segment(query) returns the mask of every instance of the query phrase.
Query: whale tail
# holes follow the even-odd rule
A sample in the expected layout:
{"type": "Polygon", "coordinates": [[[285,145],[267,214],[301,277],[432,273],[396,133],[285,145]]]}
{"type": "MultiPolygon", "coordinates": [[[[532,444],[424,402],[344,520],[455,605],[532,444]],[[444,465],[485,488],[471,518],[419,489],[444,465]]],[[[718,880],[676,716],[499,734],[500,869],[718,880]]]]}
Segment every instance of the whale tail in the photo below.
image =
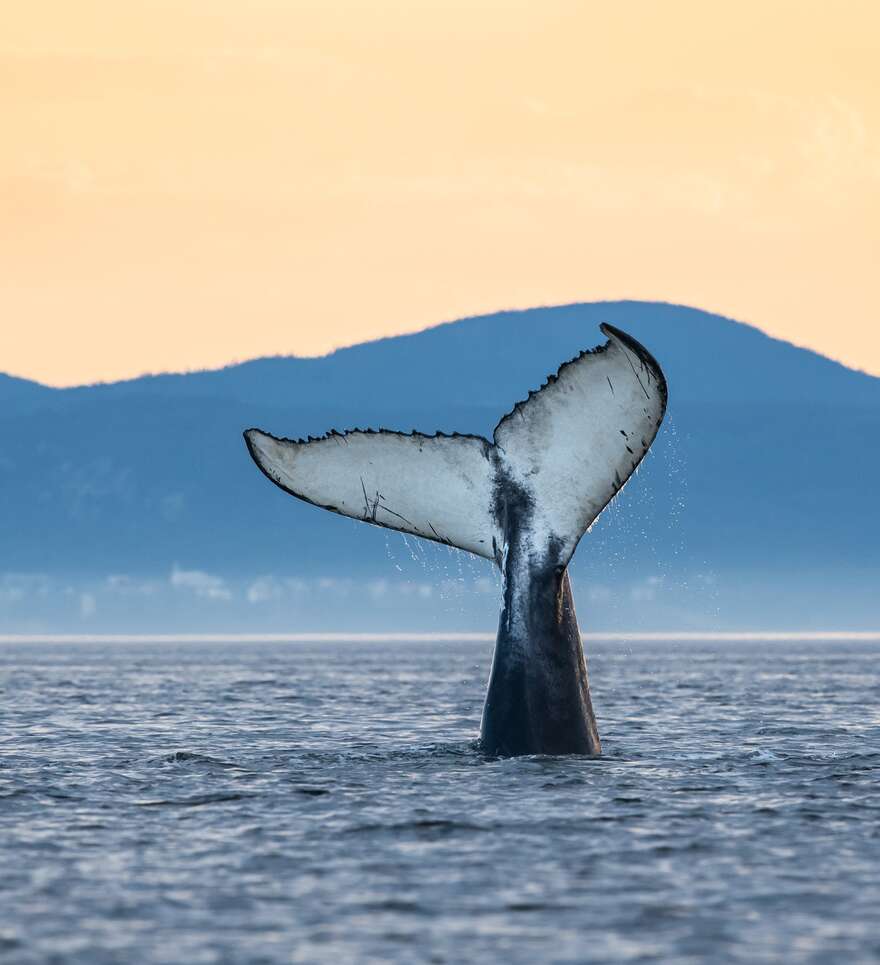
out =
{"type": "Polygon", "coordinates": [[[312,504],[349,517],[457,547],[490,559],[499,559],[510,533],[511,516],[528,517],[530,531],[555,544],[558,562],[566,566],[580,538],[635,470],[654,440],[666,408],[667,390],[664,375],[654,358],[633,338],[607,324],[601,327],[609,341],[563,364],[555,375],[499,421],[491,441],[479,436],[354,430],[301,441],[279,438],[254,428],[243,433],[250,453],[262,472],[283,490],[312,504]]]}

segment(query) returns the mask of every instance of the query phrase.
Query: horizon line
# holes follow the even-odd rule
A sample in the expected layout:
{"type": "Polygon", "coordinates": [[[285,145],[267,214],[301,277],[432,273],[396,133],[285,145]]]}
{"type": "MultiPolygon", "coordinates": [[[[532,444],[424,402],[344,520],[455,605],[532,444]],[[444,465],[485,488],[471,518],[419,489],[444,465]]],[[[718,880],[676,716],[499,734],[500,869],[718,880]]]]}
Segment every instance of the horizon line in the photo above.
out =
{"type": "MultiPolygon", "coordinates": [[[[0,645],[24,643],[116,643],[125,644],[148,643],[352,643],[407,642],[418,643],[441,642],[493,642],[497,635],[493,632],[316,632],[297,633],[109,633],[99,634],[57,633],[0,634],[0,645]]],[[[675,631],[594,632],[580,634],[583,642],[880,642],[880,630],[864,631],[675,631]]]]}
{"type": "Polygon", "coordinates": [[[216,373],[254,362],[275,359],[288,359],[312,361],[328,358],[342,351],[395,339],[416,336],[432,330],[464,322],[478,320],[500,315],[526,314],[538,310],[570,309],[587,306],[621,305],[659,306],[690,311],[717,318],[756,330],[770,339],[813,354],[855,373],[875,378],[880,376],[837,359],[807,345],[772,334],[755,322],[741,319],[721,311],[716,311],[687,302],[662,299],[609,298],[541,303],[521,307],[511,306],[455,317],[446,317],[417,329],[400,331],[337,345],[325,352],[314,354],[299,354],[295,352],[282,352],[231,359],[223,364],[144,371],[136,375],[92,381],[53,384],[30,376],[0,369],[0,374],[54,391],[108,387],[154,378],[173,377],[216,373]]]}

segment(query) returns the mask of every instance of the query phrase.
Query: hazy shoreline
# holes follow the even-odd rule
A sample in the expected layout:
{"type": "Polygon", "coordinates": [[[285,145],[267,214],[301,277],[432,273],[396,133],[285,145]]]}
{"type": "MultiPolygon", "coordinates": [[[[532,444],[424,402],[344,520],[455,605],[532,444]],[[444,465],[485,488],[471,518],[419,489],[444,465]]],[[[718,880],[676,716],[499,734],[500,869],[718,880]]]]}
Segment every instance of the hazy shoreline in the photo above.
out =
{"type": "MultiPolygon", "coordinates": [[[[495,638],[494,632],[391,632],[387,633],[321,632],[300,633],[224,634],[213,633],[79,634],[50,633],[22,634],[0,634],[0,644],[45,643],[293,643],[369,643],[492,642],[495,638]]],[[[681,631],[584,633],[581,638],[587,642],[880,642],[880,631],[681,631]]]]}

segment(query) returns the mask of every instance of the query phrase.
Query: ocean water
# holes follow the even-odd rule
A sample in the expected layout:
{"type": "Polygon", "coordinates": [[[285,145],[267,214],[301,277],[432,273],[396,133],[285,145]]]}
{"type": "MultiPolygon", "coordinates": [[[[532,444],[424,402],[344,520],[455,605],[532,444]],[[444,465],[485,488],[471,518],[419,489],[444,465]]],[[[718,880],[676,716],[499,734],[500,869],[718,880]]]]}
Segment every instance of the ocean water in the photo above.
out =
{"type": "Polygon", "coordinates": [[[491,653],[490,644],[385,642],[365,644],[11,644],[0,647],[0,961],[76,963],[505,962],[874,962],[880,959],[880,645],[868,643],[593,643],[587,649],[604,753],[601,758],[485,759],[474,746],[491,653]]]}

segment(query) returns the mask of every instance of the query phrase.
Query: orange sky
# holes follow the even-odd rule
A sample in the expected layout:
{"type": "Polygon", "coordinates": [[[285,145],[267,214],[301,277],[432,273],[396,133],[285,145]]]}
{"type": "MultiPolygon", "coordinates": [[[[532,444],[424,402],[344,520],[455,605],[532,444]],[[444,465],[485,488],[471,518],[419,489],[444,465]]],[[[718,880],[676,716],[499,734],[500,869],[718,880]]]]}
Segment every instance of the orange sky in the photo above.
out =
{"type": "Polygon", "coordinates": [[[0,25],[0,370],[59,384],[118,378],[149,371],[211,366],[269,353],[317,354],[344,344],[499,308],[620,297],[671,300],[725,313],[880,375],[880,133],[880,3],[797,0],[574,2],[498,0],[236,0],[31,0],[2,5],[0,25]]]}

